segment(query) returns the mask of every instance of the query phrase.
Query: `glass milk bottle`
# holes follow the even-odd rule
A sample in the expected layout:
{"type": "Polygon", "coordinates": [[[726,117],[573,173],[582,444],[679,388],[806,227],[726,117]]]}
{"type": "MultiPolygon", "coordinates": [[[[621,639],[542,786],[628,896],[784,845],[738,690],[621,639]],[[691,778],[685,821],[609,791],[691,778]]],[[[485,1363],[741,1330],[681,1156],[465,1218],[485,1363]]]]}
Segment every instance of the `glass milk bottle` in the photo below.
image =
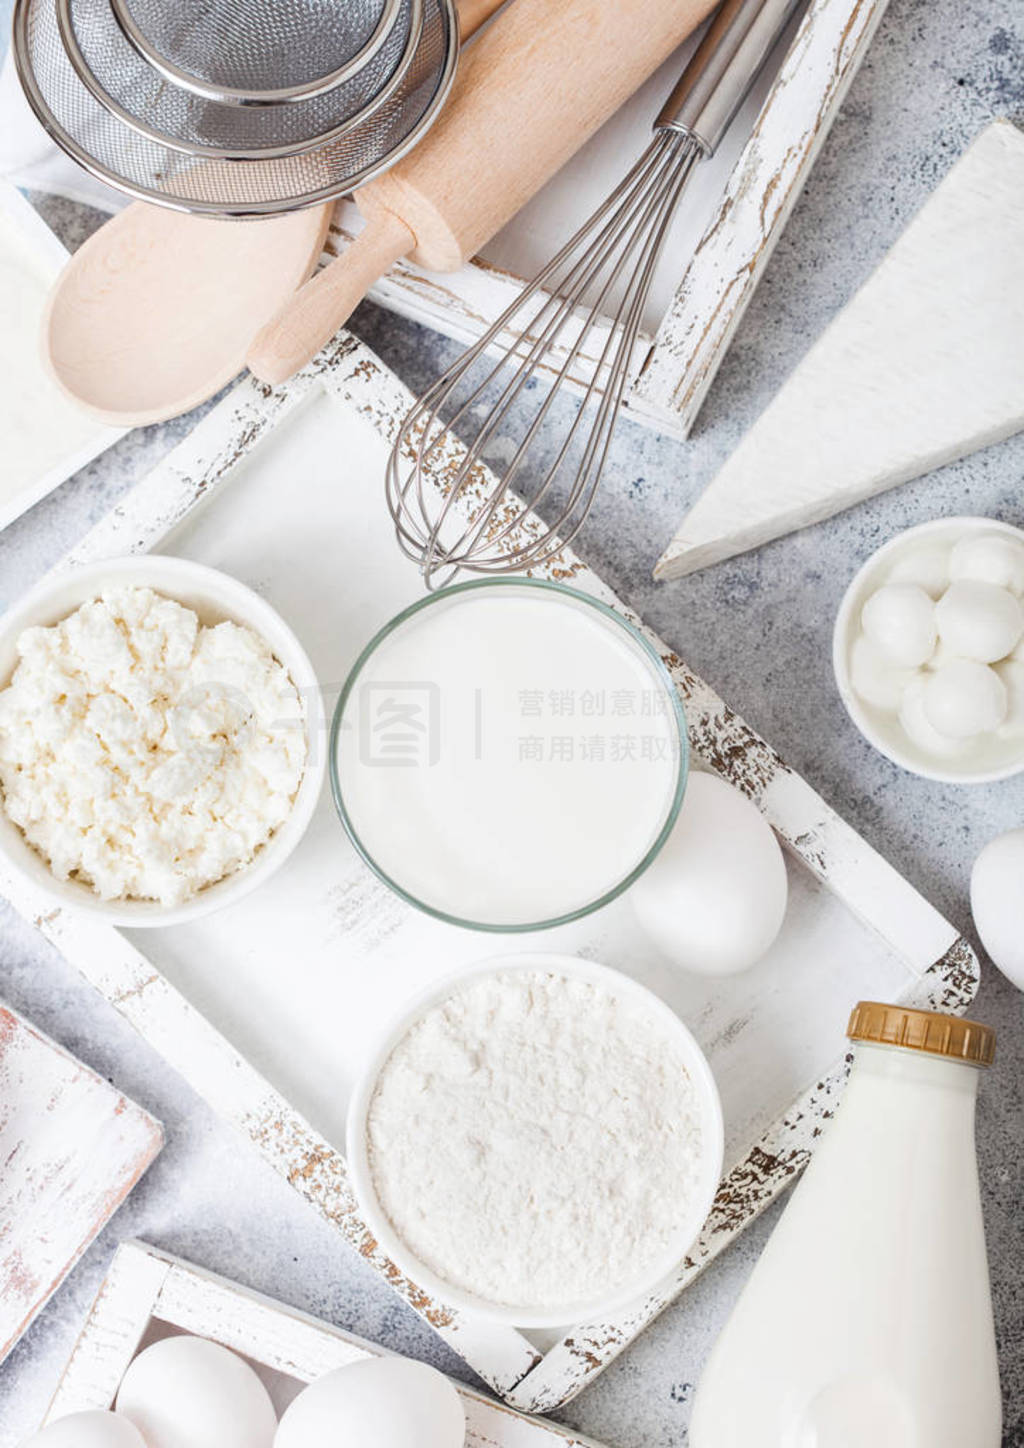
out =
{"type": "Polygon", "coordinates": [[[995,1035],[985,1026],[940,1014],[862,1001],[852,1013],[848,1034],[856,1044],[851,1076],[836,1113],[712,1352],[695,1397],[689,1448],[1000,1448],[1000,1392],[974,1141],[975,1101],[980,1070],[993,1059],[995,1035]]]}

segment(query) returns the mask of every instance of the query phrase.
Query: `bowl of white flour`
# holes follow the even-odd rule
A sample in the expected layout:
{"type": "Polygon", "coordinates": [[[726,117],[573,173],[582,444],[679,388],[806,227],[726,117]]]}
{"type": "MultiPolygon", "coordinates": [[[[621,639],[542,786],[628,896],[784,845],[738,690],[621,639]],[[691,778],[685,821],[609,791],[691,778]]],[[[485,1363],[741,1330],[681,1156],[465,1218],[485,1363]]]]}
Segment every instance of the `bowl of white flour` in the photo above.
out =
{"type": "Polygon", "coordinates": [[[403,1015],[383,1041],[356,1087],[348,1118],[348,1160],[354,1189],[369,1228],[402,1271],[438,1299],[464,1311],[525,1328],[551,1328],[600,1319],[643,1298],[678,1267],[702,1229],[720,1181],[723,1155],[722,1111],[712,1072],[694,1037],[666,1004],[637,982],[606,967],[558,955],[532,954],[493,959],[436,986],[403,1015]]]}
{"type": "Polygon", "coordinates": [[[163,926],[220,909],[262,884],[285,862],[307,827],[321,791],[324,769],[322,701],[314,670],[297,638],[273,608],[242,583],[212,568],[170,556],[142,555],[82,566],[44,581],[0,619],[0,856],[60,904],[86,909],[119,926],[163,926]]]}

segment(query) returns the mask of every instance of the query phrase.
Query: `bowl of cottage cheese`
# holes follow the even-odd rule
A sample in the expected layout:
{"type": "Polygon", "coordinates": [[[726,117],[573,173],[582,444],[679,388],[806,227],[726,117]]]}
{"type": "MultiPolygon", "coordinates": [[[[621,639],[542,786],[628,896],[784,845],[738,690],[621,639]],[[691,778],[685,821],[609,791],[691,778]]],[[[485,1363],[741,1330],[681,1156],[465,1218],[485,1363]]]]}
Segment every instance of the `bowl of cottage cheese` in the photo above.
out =
{"type": "Polygon", "coordinates": [[[142,555],[81,566],[40,584],[0,620],[0,857],[63,904],[91,910],[114,924],[137,926],[173,924],[224,907],[261,885],[284,863],[305,831],[320,794],[324,770],[322,700],[312,665],[294,633],[271,606],[246,586],[215,569],[170,556],[142,555]]]}
{"type": "Polygon", "coordinates": [[[702,1229],[720,1182],[724,1149],[721,1105],[712,1072],[697,1042],[670,1007],[638,982],[605,966],[564,956],[542,953],[494,958],[438,984],[405,1011],[375,1050],[352,1095],[347,1126],[347,1159],[354,1191],[372,1235],[399,1269],[438,1300],[478,1316],[538,1330],[600,1320],[640,1300],[676,1272],[702,1229]]]}

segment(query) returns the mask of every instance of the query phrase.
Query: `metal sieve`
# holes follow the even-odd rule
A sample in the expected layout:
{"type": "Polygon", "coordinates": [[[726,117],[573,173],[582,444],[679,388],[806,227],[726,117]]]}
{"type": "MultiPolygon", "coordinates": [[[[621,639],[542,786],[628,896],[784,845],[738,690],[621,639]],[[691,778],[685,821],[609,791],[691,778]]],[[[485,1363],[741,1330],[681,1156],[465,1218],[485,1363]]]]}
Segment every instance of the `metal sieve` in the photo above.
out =
{"type": "Polygon", "coordinates": [[[400,0],[254,0],[134,0],[109,0],[109,8],[121,32],[143,61],[176,86],[217,101],[239,104],[288,103],[320,94],[357,75],[385,43],[399,16],[400,0]]]}
{"type": "Polygon", "coordinates": [[[219,151],[156,138],[125,122],[86,85],[70,61],[62,41],[55,0],[15,0],[14,53],[20,79],[34,113],[59,146],[90,173],[138,199],[200,214],[242,217],[272,214],[330,200],[366,183],[409,151],[436,115],[454,78],[458,46],[458,24],[453,0],[423,0],[423,24],[419,42],[402,83],[374,109],[372,116],[323,142],[293,150],[289,145],[254,159],[236,159],[219,151]]]}
{"type": "Polygon", "coordinates": [[[398,0],[398,21],[357,75],[330,89],[290,103],[247,105],[211,100],[172,82],[147,62],[112,20],[111,0],[55,0],[61,42],[78,77],[97,101],[127,126],[158,143],[191,154],[220,158],[254,159],[291,153],[338,138],[373,116],[404,83],[422,37],[424,0],[398,0]]]}

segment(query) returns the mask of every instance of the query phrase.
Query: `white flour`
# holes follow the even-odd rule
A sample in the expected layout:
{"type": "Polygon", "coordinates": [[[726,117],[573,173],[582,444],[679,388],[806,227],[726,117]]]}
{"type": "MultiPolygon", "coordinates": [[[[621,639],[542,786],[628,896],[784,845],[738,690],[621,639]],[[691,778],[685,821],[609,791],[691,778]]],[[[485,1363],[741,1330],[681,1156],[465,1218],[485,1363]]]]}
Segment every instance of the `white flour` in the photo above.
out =
{"type": "Polygon", "coordinates": [[[429,1012],[399,1043],[384,1067],[368,1116],[369,1156],[378,1198],[393,1227],[416,1255],[444,1280],[496,1304],[541,1311],[615,1292],[640,1276],[667,1250],[690,1208],[698,1182],[701,1148],[700,1103],[669,1024],[629,996],[618,998],[602,986],[537,970],[504,972],[471,981],[429,1012]]]}

